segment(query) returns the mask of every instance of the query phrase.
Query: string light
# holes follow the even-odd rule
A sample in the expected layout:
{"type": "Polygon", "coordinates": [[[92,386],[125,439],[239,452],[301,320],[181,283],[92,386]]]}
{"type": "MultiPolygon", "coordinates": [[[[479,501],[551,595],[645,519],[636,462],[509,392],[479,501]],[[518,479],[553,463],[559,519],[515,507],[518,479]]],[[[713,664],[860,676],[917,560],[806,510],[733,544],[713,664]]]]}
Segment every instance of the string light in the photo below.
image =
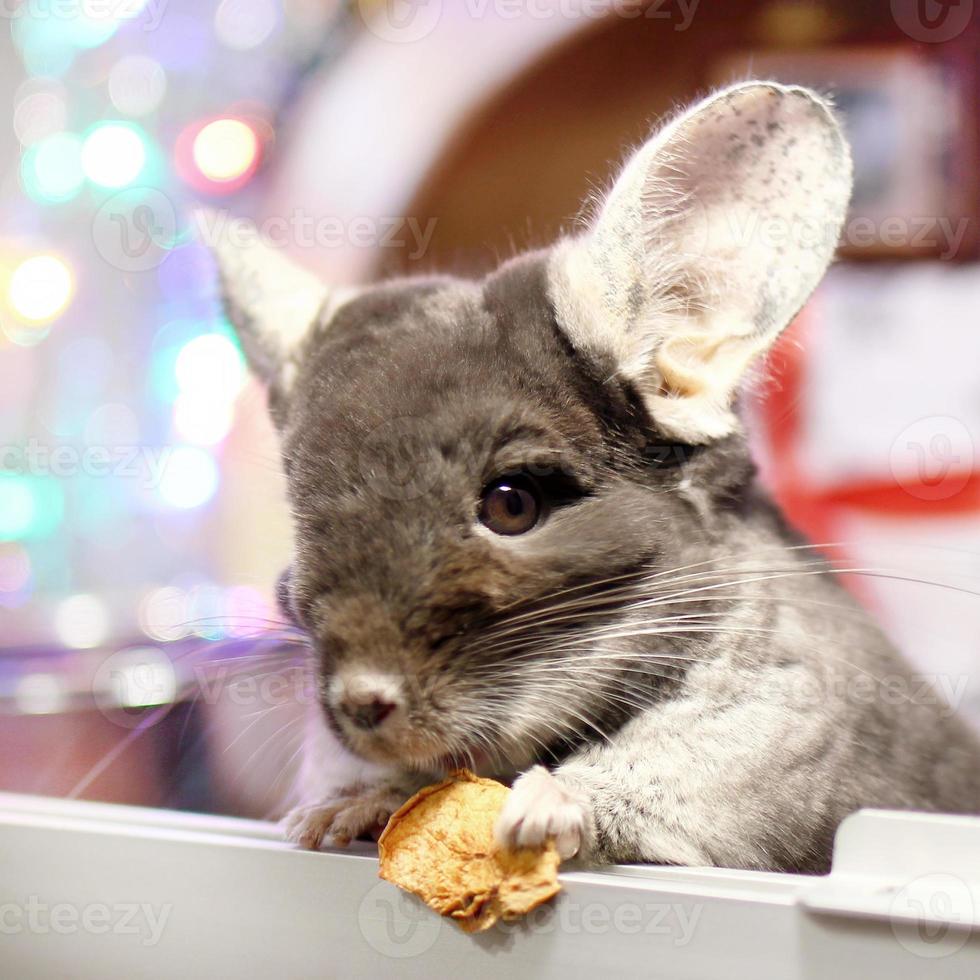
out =
{"type": "Polygon", "coordinates": [[[45,673],[32,673],[22,677],[15,688],[14,697],[18,711],[23,714],[50,714],[62,711],[68,706],[69,699],[62,680],[57,675],[45,673]]]}
{"type": "Polygon", "coordinates": [[[73,292],[73,277],[66,263],[52,255],[39,255],[23,261],[14,271],[8,287],[8,297],[11,308],[21,319],[34,323],[52,320],[67,307],[73,292]]]}
{"type": "Polygon", "coordinates": [[[60,131],[37,142],[23,155],[21,167],[22,183],[29,196],[42,203],[60,203],[71,199],[77,194],[84,182],[84,173],[82,167],[82,140],[76,135],[60,131]]]}
{"type": "Polygon", "coordinates": [[[99,646],[104,642],[108,634],[108,614],[104,603],[95,595],[84,593],[71,596],[59,603],[55,615],[55,629],[59,639],[65,646],[77,649],[86,649],[99,646]]]}
{"type": "Polygon", "coordinates": [[[67,99],[64,84],[51,79],[29,79],[19,87],[15,95],[12,121],[15,134],[23,145],[28,146],[64,129],[67,123],[67,99]]]}
{"type": "Polygon", "coordinates": [[[24,548],[17,544],[7,543],[0,545],[0,592],[7,593],[13,593],[18,592],[27,586],[31,578],[31,563],[29,555],[24,548]]]}
{"type": "Polygon", "coordinates": [[[165,70],[158,61],[146,56],[132,55],[120,59],[111,70],[108,79],[108,90],[111,101],[118,111],[130,116],[142,116],[153,112],[161,103],[166,93],[167,81],[165,70]]]}
{"type": "Polygon", "coordinates": [[[0,541],[16,540],[27,535],[35,519],[36,511],[35,501],[29,484],[25,478],[11,474],[0,474],[0,541]]]}
{"type": "Polygon", "coordinates": [[[148,637],[160,641],[176,641],[188,635],[189,601],[186,591],[176,586],[165,586],[150,591],[142,599],[139,610],[139,620],[141,628],[148,637]]]}
{"type": "Polygon", "coordinates": [[[60,483],[52,477],[30,476],[0,472],[0,541],[13,541],[34,537],[43,537],[52,533],[61,523],[64,513],[64,494],[60,483]]]}
{"type": "Polygon", "coordinates": [[[193,159],[198,170],[207,180],[217,183],[237,181],[254,169],[259,151],[259,142],[254,130],[243,121],[226,117],[207,124],[198,133],[193,142],[193,159]]]}
{"type": "Polygon", "coordinates": [[[265,41],[277,26],[279,14],[277,3],[272,0],[222,0],[215,13],[214,20],[215,34],[220,42],[231,49],[243,51],[253,49],[265,41]]]}
{"type": "Polygon", "coordinates": [[[245,380],[246,370],[243,357],[235,343],[226,334],[211,332],[194,338],[183,347],[178,355],[175,366],[176,380],[181,391],[208,394],[214,399],[231,400],[237,396],[245,380]]]}
{"type": "Polygon", "coordinates": [[[218,487],[219,473],[213,457],[202,449],[192,446],[180,446],[173,449],[165,464],[158,490],[159,495],[163,502],[177,509],[191,509],[201,506],[211,499],[218,487]]]}
{"type": "Polygon", "coordinates": [[[219,444],[228,434],[234,422],[234,410],[233,403],[219,397],[215,398],[209,394],[190,391],[181,393],[174,404],[174,426],[179,436],[187,442],[200,446],[211,446],[219,444]]]}
{"type": "Polygon", "coordinates": [[[81,161],[84,174],[94,183],[105,188],[122,188],[136,180],[144,169],[147,155],[145,141],[141,131],[131,123],[103,122],[91,129],[82,146],[81,161]]]}

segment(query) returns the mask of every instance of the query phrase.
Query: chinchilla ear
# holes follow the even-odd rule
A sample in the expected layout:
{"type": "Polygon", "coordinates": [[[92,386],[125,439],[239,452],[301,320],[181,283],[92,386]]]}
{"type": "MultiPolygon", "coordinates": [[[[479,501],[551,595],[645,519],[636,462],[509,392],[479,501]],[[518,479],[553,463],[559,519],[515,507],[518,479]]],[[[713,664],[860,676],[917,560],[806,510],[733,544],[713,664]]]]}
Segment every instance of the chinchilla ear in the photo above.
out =
{"type": "Polygon", "coordinates": [[[559,322],[576,348],[614,364],[621,375],[636,383],[660,429],[670,437],[696,444],[722,437],[738,427],[732,406],[737,386],[750,363],[773,343],[819,282],[835,251],[851,193],[852,167],[848,146],[829,104],[811,91],[770,82],[747,82],[719,92],[672,120],[630,159],[585,234],[558,243],[551,262],[551,291],[559,322]]]}
{"type": "Polygon", "coordinates": [[[317,325],[324,321],[332,291],[313,274],[290,260],[281,249],[264,242],[254,224],[201,208],[194,215],[199,235],[212,251],[218,266],[226,312],[237,332],[252,370],[278,396],[285,395],[291,385],[306,338],[317,325]]]}

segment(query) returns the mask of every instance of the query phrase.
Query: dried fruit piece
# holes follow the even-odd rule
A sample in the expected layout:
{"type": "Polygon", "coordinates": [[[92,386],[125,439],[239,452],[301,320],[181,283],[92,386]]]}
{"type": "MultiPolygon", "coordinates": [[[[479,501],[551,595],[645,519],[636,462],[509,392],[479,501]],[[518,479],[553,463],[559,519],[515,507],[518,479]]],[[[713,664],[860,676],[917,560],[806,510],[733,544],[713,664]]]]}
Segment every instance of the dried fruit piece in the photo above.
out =
{"type": "Polygon", "coordinates": [[[520,917],[553,897],[561,889],[556,876],[560,859],[554,843],[550,841],[542,848],[510,850],[500,848],[494,839],[494,826],[510,790],[497,781],[478,777],[468,770],[458,770],[442,782],[422,789],[393,814],[379,840],[380,876],[404,889],[415,894],[438,913],[453,918],[465,932],[484,931],[500,919],[509,920],[520,917]]]}

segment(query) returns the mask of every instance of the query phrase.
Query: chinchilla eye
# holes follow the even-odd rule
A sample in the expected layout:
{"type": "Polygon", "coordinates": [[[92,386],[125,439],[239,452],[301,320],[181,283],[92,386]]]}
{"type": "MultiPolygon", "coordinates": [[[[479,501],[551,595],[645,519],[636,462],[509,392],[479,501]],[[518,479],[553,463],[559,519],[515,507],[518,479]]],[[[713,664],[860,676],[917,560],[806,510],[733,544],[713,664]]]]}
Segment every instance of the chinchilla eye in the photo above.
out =
{"type": "Polygon", "coordinates": [[[489,484],[482,493],[479,520],[490,530],[499,535],[514,535],[526,533],[538,523],[542,510],[541,494],[533,481],[525,477],[500,478],[489,484]]]}

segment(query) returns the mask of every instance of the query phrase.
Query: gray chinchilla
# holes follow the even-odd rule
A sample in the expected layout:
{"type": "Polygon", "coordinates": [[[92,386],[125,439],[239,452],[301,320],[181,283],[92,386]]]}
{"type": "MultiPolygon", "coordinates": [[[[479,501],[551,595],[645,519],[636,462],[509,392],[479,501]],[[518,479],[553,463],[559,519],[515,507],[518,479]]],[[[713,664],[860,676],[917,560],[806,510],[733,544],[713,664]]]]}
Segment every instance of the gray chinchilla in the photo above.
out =
{"type": "Polygon", "coordinates": [[[534,844],[553,835],[563,855],[589,863],[644,862],[808,871],[828,869],[835,827],[859,806],[980,812],[980,750],[974,737],[930,688],[927,692],[815,552],[799,541],[760,490],[734,405],[745,375],[806,301],[831,261],[853,181],[848,147],[829,104],[806,89],[752,81],[719,92],[670,120],[633,155],[585,228],[544,251],[521,255],[478,282],[446,277],[407,279],[356,291],[331,288],[269,247],[213,236],[229,311],[253,368],[268,385],[270,408],[280,434],[295,529],[295,558],[282,590],[289,614],[308,636],[318,693],[304,745],[304,803],[285,819],[289,838],[314,849],[326,838],[341,843],[377,828],[418,787],[461,765],[514,782],[497,834],[506,844],[534,844]],[[330,773],[340,745],[359,761],[356,777],[343,786],[330,773]]]}

